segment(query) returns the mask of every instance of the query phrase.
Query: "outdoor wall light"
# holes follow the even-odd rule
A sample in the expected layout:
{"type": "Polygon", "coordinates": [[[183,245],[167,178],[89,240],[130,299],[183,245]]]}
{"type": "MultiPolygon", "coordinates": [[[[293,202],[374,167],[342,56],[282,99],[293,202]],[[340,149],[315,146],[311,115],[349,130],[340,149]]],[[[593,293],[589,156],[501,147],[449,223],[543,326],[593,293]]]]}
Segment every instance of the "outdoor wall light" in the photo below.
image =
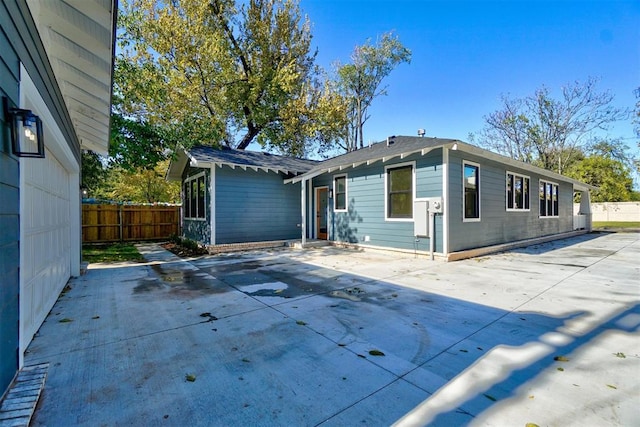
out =
{"type": "Polygon", "coordinates": [[[328,196],[330,199],[333,198],[333,190],[331,189],[329,189],[328,194],[328,196]]]}
{"type": "Polygon", "coordinates": [[[12,153],[19,157],[45,158],[44,146],[42,132],[42,120],[30,110],[9,107],[9,101],[7,97],[3,97],[4,120],[10,127],[11,131],[12,153]]]}

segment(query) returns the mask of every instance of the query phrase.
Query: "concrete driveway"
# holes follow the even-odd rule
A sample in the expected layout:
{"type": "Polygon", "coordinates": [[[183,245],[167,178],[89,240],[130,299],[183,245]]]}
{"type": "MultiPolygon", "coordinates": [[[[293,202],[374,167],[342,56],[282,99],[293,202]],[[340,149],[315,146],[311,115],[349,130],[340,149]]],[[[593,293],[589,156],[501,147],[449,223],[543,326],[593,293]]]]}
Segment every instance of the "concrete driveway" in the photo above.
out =
{"type": "Polygon", "coordinates": [[[50,363],[48,378],[31,425],[66,426],[78,425],[229,426],[241,425],[326,426],[365,425],[493,425],[497,426],[640,425],[640,233],[592,234],[485,257],[446,264],[406,255],[327,248],[304,250],[267,250],[182,260],[154,245],[139,246],[148,262],[143,264],[91,265],[86,275],[71,281],[69,290],[62,295],[29,348],[25,364],[50,363]]]}

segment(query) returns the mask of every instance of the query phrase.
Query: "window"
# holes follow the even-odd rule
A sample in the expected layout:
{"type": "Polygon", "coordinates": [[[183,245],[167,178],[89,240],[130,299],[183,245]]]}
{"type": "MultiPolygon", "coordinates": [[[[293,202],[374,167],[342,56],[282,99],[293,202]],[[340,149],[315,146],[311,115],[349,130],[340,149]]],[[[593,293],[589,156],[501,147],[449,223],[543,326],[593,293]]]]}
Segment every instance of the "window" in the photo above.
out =
{"type": "Polygon", "coordinates": [[[185,218],[194,219],[205,219],[205,195],[206,191],[205,176],[203,173],[198,175],[187,179],[184,184],[183,194],[184,200],[183,199],[184,216],[185,218]]]}
{"type": "Polygon", "coordinates": [[[385,179],[386,195],[386,219],[413,219],[414,177],[414,167],[412,163],[403,165],[385,168],[386,175],[385,179]]]}
{"type": "Polygon", "coordinates": [[[463,162],[464,195],[463,220],[480,220],[480,202],[479,191],[480,187],[479,174],[479,165],[471,163],[463,162]]]}
{"type": "Polygon", "coordinates": [[[335,176],[333,185],[334,203],[334,211],[347,211],[347,184],[346,175],[339,176],[335,176]]]}
{"type": "Polygon", "coordinates": [[[507,172],[506,192],[507,206],[507,210],[512,211],[520,210],[523,211],[528,211],[530,208],[530,177],[525,176],[510,172],[507,172]]]}
{"type": "Polygon", "coordinates": [[[557,217],[559,205],[558,200],[558,184],[540,180],[539,183],[540,217],[557,217]]]}

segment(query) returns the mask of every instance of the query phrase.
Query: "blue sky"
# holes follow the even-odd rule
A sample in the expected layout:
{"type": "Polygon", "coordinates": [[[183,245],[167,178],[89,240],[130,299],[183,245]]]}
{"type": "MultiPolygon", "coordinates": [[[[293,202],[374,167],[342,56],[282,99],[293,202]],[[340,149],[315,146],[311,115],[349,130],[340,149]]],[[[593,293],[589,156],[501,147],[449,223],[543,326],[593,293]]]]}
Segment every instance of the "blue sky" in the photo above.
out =
{"type": "MultiPolygon", "coordinates": [[[[586,80],[590,75],[601,78],[598,89],[611,91],[615,96],[614,106],[632,109],[636,101],[633,91],[640,86],[640,1],[507,1],[347,0],[300,0],[300,7],[312,23],[313,42],[318,51],[318,63],[328,70],[336,59],[347,63],[354,47],[389,30],[394,30],[404,45],[412,51],[412,63],[399,65],[384,83],[388,86],[388,96],[377,99],[370,110],[371,117],[365,126],[365,141],[379,141],[390,135],[416,135],[419,128],[425,128],[427,136],[454,138],[468,141],[468,134],[483,129],[483,116],[500,108],[500,94],[522,97],[532,94],[537,88],[545,84],[557,97],[561,87],[569,82],[586,80]]],[[[630,120],[615,126],[610,136],[626,138],[625,142],[638,154],[637,144],[630,120]]]]}

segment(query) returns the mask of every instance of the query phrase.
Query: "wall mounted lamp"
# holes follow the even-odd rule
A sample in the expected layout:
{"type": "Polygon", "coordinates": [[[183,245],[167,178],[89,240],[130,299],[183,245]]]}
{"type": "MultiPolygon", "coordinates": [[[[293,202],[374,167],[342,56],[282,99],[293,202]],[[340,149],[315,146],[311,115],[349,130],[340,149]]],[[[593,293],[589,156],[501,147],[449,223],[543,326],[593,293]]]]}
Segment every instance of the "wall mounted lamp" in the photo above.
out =
{"type": "Polygon", "coordinates": [[[333,190],[331,189],[330,188],[328,192],[328,196],[331,200],[333,197],[333,190]]]}
{"type": "Polygon", "coordinates": [[[30,110],[9,107],[9,102],[8,98],[3,96],[4,121],[10,126],[11,132],[12,151],[14,155],[20,157],[41,158],[45,157],[43,136],[41,119],[30,110]]]}

